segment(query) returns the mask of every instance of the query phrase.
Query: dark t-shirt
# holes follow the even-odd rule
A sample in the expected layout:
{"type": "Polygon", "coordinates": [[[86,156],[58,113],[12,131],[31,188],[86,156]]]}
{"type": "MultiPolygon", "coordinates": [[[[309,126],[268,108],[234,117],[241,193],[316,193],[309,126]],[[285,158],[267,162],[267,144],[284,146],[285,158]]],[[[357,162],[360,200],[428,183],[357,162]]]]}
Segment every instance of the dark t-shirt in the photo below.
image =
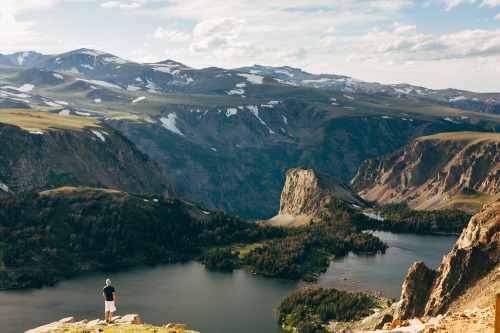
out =
{"type": "Polygon", "coordinates": [[[103,288],[103,292],[104,292],[106,297],[106,301],[113,301],[113,292],[115,292],[115,291],[114,287],[110,286],[106,286],[103,288]]]}

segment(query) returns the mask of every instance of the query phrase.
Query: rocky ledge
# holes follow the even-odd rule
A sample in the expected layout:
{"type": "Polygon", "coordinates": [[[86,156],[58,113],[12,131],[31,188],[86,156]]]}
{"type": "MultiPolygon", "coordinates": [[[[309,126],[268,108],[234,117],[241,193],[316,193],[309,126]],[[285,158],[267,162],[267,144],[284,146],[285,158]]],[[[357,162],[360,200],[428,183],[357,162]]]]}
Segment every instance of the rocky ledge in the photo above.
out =
{"type": "Polygon", "coordinates": [[[186,330],[186,324],[175,324],[171,323],[160,327],[155,327],[146,324],[142,324],[138,314],[129,314],[124,316],[114,316],[111,323],[106,323],[106,321],[101,319],[97,319],[89,321],[87,320],[76,322],[73,317],[64,318],[58,321],[42,326],[27,331],[24,333],[42,333],[59,332],[63,331],[68,332],[89,332],[88,329],[95,330],[99,332],[148,332],[152,329],[156,332],[160,333],[165,332],[194,333],[198,332],[186,330]]]}
{"type": "Polygon", "coordinates": [[[401,320],[397,319],[387,322],[380,322],[375,331],[365,331],[360,333],[421,333],[444,332],[450,333],[469,332],[493,333],[494,329],[494,308],[490,307],[481,310],[477,308],[473,310],[468,310],[451,314],[449,312],[444,315],[439,315],[436,317],[427,317],[415,318],[408,320],[401,320]]]}

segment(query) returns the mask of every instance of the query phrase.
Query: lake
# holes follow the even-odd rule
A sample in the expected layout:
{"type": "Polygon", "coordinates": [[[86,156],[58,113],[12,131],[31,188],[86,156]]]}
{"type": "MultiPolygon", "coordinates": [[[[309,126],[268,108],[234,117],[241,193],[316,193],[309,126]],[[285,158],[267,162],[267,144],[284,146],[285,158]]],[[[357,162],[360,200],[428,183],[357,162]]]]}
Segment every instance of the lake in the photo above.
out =
{"type": "Polygon", "coordinates": [[[381,232],[371,232],[390,245],[384,255],[356,255],[352,254],[332,261],[326,273],[322,274],[319,280],[319,285],[323,287],[331,287],[344,290],[355,291],[369,290],[381,292],[382,296],[390,299],[394,298],[399,299],[402,291],[402,284],[411,265],[417,261],[424,260],[427,267],[437,269],[441,263],[444,256],[451,251],[459,236],[455,235],[433,235],[401,233],[381,232]]]}
{"type": "MultiPolygon", "coordinates": [[[[34,289],[13,290],[0,292],[0,332],[20,332],[64,318],[72,316],[75,320],[104,318],[102,291],[106,278],[110,278],[117,291],[117,316],[137,312],[143,322],[161,326],[170,322],[186,323],[190,329],[206,333],[224,333],[283,332],[274,317],[273,309],[288,295],[303,288],[303,283],[283,281],[254,275],[249,272],[238,270],[232,273],[209,270],[194,262],[184,264],[158,265],[154,267],[144,266],[105,272],[101,271],[87,273],[59,282],[53,287],[34,289]]],[[[447,236],[400,234],[385,232],[374,232],[391,246],[384,255],[368,256],[350,255],[333,261],[325,274],[321,276],[319,282],[320,286],[351,290],[378,290],[387,298],[400,298],[402,281],[413,261],[424,260],[431,268],[437,268],[444,254],[449,253],[459,236],[447,236]]]]}

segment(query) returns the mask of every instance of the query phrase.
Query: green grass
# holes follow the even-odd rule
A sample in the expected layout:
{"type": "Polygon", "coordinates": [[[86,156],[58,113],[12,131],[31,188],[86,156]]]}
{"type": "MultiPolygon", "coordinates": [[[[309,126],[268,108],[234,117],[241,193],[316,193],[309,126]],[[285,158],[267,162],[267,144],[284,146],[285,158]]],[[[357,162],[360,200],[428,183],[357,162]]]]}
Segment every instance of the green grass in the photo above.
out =
{"type": "Polygon", "coordinates": [[[470,189],[466,193],[462,193],[456,196],[452,201],[440,208],[445,209],[464,209],[479,212],[484,205],[493,202],[500,198],[500,194],[491,194],[470,189]]]}
{"type": "Polygon", "coordinates": [[[441,133],[429,136],[422,137],[417,140],[423,141],[428,140],[458,141],[464,142],[466,143],[470,143],[482,141],[493,141],[500,142],[500,133],[471,132],[453,132],[449,133],[441,133]]]}
{"type": "Polygon", "coordinates": [[[62,332],[69,333],[81,333],[96,332],[98,328],[100,332],[113,333],[130,333],[141,332],[174,333],[199,333],[191,330],[181,330],[169,329],[150,325],[146,324],[138,325],[121,325],[99,326],[88,328],[84,325],[74,325],[68,324],[58,329],[54,329],[46,332],[53,333],[58,333],[62,332]]]}
{"type": "Polygon", "coordinates": [[[241,243],[233,244],[229,246],[233,252],[239,251],[239,259],[242,260],[246,254],[258,247],[262,246],[265,242],[257,242],[259,243],[245,244],[241,243]]]}
{"type": "Polygon", "coordinates": [[[115,194],[115,195],[120,194],[124,196],[129,195],[127,192],[120,191],[108,189],[100,189],[87,187],[83,186],[79,187],[75,187],[65,186],[66,187],[62,187],[41,192],[39,193],[42,195],[64,194],[70,194],[74,195],[76,193],[85,194],[83,193],[90,192],[94,193],[96,192],[100,192],[104,193],[115,194]]]}
{"type": "Polygon", "coordinates": [[[88,127],[92,128],[101,127],[101,122],[97,120],[85,117],[69,116],[36,111],[29,109],[0,109],[0,122],[17,126],[28,131],[44,131],[58,129],[62,129],[76,131],[81,131],[88,127]]]}

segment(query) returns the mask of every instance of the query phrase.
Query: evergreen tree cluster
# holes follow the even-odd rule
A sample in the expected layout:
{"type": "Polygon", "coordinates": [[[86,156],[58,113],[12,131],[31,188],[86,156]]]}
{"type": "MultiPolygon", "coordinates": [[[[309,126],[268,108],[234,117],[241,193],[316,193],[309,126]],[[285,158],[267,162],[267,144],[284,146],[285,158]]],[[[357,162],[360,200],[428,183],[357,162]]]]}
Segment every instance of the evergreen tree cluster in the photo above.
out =
{"type": "Polygon", "coordinates": [[[426,211],[424,210],[412,210],[404,203],[386,205],[376,208],[376,213],[384,217],[383,221],[372,219],[362,221],[357,225],[364,229],[393,231],[394,232],[436,233],[456,233],[460,234],[467,226],[470,219],[471,215],[465,212],[458,210],[446,209],[426,211]]]}
{"type": "Polygon", "coordinates": [[[282,302],[278,308],[278,321],[291,331],[295,328],[297,333],[309,333],[321,331],[324,324],[327,324],[329,320],[344,321],[357,320],[363,317],[371,314],[371,308],[373,303],[368,296],[362,293],[351,293],[330,288],[311,288],[293,294],[289,296],[282,302]]]}

